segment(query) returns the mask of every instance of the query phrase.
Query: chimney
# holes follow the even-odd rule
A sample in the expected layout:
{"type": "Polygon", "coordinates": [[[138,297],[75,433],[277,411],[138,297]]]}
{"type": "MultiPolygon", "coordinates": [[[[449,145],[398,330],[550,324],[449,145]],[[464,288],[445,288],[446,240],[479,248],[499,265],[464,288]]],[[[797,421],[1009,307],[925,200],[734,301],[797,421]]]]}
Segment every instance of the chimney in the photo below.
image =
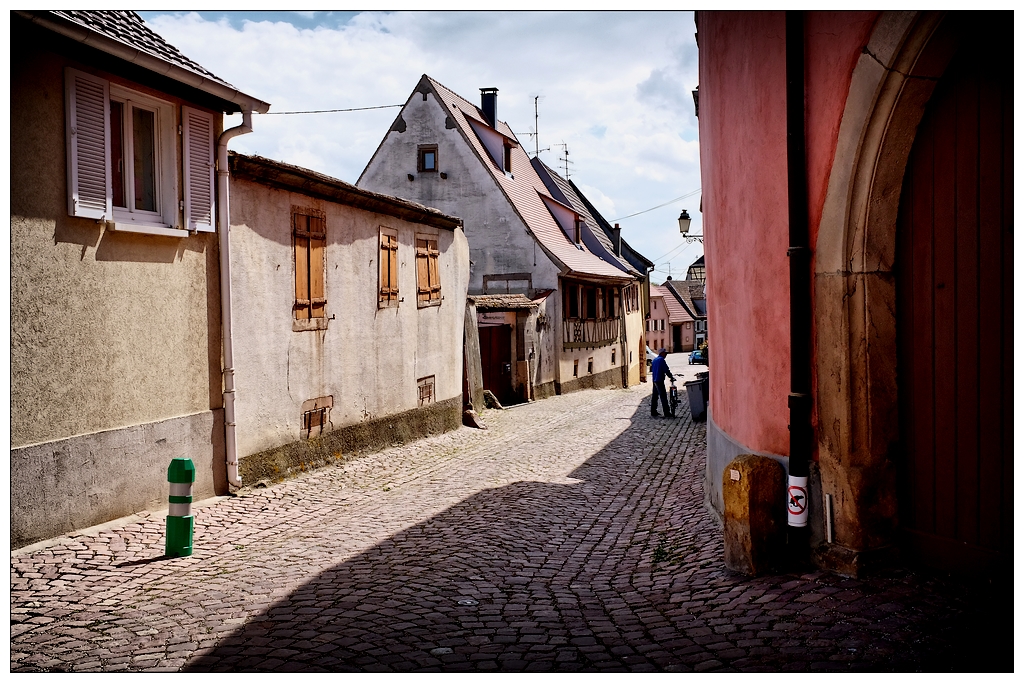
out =
{"type": "Polygon", "coordinates": [[[614,252],[616,256],[621,256],[621,231],[620,227],[618,223],[615,223],[613,230],[613,242],[614,252]]]}
{"type": "Polygon", "coordinates": [[[481,108],[485,118],[492,127],[496,127],[497,120],[496,111],[497,88],[480,88],[481,96],[481,108]]]}

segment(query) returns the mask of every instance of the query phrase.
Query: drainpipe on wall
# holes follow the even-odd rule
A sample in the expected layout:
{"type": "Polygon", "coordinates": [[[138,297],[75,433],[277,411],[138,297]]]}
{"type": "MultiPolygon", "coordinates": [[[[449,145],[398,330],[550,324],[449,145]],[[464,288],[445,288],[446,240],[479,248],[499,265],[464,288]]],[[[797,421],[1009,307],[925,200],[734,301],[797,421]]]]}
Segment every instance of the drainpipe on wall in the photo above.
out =
{"type": "Polygon", "coordinates": [[[242,111],[243,124],[224,131],[219,138],[217,153],[217,211],[220,254],[220,277],[223,359],[223,392],[225,435],[225,452],[228,487],[233,493],[243,486],[239,474],[236,441],[234,369],[233,358],[231,288],[229,237],[230,216],[229,211],[229,193],[228,142],[236,136],[252,132],[251,112],[242,111]]]}
{"type": "Polygon", "coordinates": [[[811,327],[810,258],[806,179],[804,22],[803,11],[786,11],[786,26],[787,168],[788,176],[789,231],[790,321],[791,386],[788,401],[790,416],[789,482],[787,499],[789,526],[789,553],[791,561],[802,562],[808,557],[809,531],[807,525],[809,501],[808,481],[812,444],[811,411],[811,327]]]}

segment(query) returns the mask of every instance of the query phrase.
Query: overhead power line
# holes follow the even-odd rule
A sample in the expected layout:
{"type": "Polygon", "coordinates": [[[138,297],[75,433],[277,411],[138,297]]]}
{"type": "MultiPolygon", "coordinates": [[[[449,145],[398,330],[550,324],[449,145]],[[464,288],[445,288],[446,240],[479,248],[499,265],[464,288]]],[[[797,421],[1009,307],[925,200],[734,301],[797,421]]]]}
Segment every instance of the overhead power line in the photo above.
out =
{"type": "Polygon", "coordinates": [[[610,219],[609,222],[621,221],[622,220],[655,210],[698,194],[701,190],[701,188],[697,188],[697,189],[681,196],[659,205],[639,212],[618,218],[610,219]]]}
{"type": "Polygon", "coordinates": [[[395,104],[391,105],[386,105],[344,109],[320,110],[301,111],[265,112],[266,115],[278,115],[301,114],[312,114],[333,113],[359,111],[389,108],[401,107],[405,105],[402,104],[395,104]]]}

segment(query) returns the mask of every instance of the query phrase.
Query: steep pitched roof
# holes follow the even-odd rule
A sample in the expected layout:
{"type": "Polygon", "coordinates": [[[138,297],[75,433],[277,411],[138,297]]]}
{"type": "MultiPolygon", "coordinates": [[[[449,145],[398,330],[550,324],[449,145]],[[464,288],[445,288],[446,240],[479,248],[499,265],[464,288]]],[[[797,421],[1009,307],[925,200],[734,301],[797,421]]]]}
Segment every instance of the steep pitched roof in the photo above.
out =
{"type": "Polygon", "coordinates": [[[700,299],[700,296],[696,297],[693,296],[692,286],[700,287],[703,292],[703,287],[699,281],[692,281],[688,280],[680,281],[675,281],[670,278],[663,284],[663,288],[670,292],[673,296],[687,311],[694,319],[701,318],[706,318],[706,309],[702,312],[695,303],[693,299],[700,299]]]}
{"type": "Polygon", "coordinates": [[[584,236],[591,238],[586,241],[591,251],[634,277],[642,277],[640,273],[623,257],[616,255],[611,236],[606,234],[581,197],[577,188],[536,157],[531,159],[531,163],[548,190],[554,198],[569,206],[583,218],[586,232],[584,236]]]}
{"type": "Polygon", "coordinates": [[[692,321],[695,319],[666,286],[661,286],[652,284],[650,288],[651,296],[658,296],[663,297],[666,309],[669,315],[669,322],[674,325],[692,321]]]}
{"type": "Polygon", "coordinates": [[[141,16],[132,11],[116,10],[79,10],[19,11],[18,15],[57,33],[206,92],[236,106],[236,110],[246,110],[264,113],[269,110],[269,104],[241,92],[233,86],[189,58],[147,26],[141,16]]]}
{"type": "Polygon", "coordinates": [[[582,245],[577,246],[568,238],[545,203],[544,197],[555,201],[532,165],[528,156],[507,124],[499,119],[492,129],[514,143],[511,152],[513,173],[508,175],[495,163],[474,129],[473,125],[490,127],[483,113],[479,108],[425,74],[414,92],[420,91],[423,86],[429,87],[447,110],[450,117],[491,174],[497,184],[544,250],[574,276],[611,278],[622,280],[630,277],[619,267],[601,258],[582,245]]]}
{"type": "MultiPolygon", "coordinates": [[[[625,239],[621,239],[620,235],[621,248],[619,253],[639,272],[645,274],[656,265],[630,246],[625,239]]],[[[590,213],[595,219],[610,241],[614,240],[614,228],[597,210],[571,179],[567,182],[575,189],[577,195],[590,213]]]]}

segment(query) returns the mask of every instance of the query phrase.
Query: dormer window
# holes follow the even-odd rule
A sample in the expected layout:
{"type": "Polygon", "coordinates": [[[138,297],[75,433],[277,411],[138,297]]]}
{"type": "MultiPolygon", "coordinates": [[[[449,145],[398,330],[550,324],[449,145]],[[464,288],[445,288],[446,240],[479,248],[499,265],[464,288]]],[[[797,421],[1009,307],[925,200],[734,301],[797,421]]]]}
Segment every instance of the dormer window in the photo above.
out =
{"type": "Polygon", "coordinates": [[[503,170],[507,173],[512,173],[512,145],[505,141],[504,146],[504,166],[503,170]]]}
{"type": "Polygon", "coordinates": [[[418,147],[418,155],[417,172],[436,172],[438,167],[437,162],[437,145],[422,145],[418,147]]]}
{"type": "Polygon", "coordinates": [[[582,220],[577,216],[574,220],[574,241],[576,244],[580,244],[582,240],[582,220]]]}

